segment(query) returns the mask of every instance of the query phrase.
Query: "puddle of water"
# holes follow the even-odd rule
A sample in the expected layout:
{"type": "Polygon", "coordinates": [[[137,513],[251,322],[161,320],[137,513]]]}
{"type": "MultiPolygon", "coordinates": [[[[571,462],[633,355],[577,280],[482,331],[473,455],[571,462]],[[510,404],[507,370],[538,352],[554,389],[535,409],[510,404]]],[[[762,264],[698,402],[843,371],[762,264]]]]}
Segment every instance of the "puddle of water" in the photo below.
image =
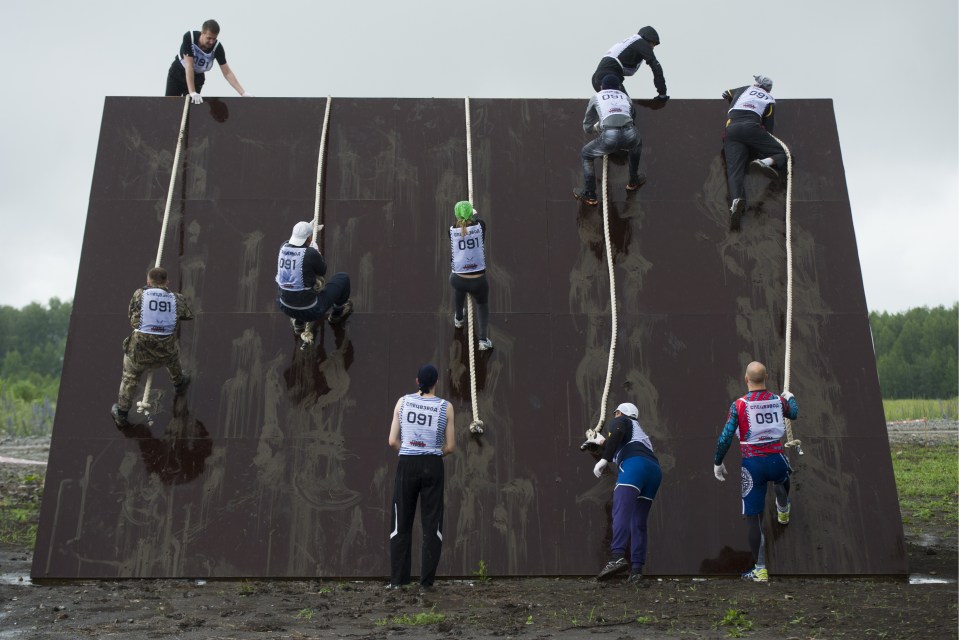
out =
{"type": "Polygon", "coordinates": [[[934,576],[915,574],[909,575],[909,584],[917,584],[921,585],[928,584],[953,584],[957,581],[953,579],[941,578],[934,576]]]}
{"type": "Polygon", "coordinates": [[[8,574],[0,574],[0,584],[4,584],[24,586],[32,586],[32,583],[28,574],[6,573],[8,574]]]}

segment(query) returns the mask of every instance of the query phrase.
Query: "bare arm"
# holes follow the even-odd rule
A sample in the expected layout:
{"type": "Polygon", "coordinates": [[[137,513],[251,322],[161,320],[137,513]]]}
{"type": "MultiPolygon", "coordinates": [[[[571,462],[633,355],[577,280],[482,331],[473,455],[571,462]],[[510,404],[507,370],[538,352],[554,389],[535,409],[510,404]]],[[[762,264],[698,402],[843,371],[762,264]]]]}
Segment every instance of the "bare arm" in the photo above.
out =
{"type": "Polygon", "coordinates": [[[239,82],[227,63],[225,63],[220,65],[220,69],[228,83],[235,89],[240,96],[244,96],[245,91],[239,82]]]}
{"type": "Polygon", "coordinates": [[[452,403],[447,402],[447,424],[445,432],[445,442],[443,448],[443,456],[448,455],[454,452],[455,448],[455,422],[454,409],[452,403]]]}
{"type": "Polygon", "coordinates": [[[398,451],[400,450],[401,446],[400,428],[399,419],[399,414],[403,399],[402,397],[397,402],[393,412],[389,438],[388,442],[390,447],[398,451]]]}

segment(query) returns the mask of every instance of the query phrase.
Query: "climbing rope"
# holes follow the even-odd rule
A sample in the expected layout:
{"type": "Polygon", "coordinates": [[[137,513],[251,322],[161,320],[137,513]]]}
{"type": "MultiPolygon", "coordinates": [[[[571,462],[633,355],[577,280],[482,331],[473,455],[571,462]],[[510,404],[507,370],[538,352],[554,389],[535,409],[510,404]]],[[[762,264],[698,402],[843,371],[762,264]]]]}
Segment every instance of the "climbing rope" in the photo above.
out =
{"type": "MultiPolygon", "coordinates": [[[[792,157],[789,149],[783,141],[770,134],[783,149],[787,157],[786,223],[787,289],[786,323],[785,334],[785,368],[783,390],[788,393],[790,384],[791,350],[792,318],[793,290],[791,226],[792,178],[792,157]]],[[[786,439],[785,447],[797,447],[799,454],[803,455],[800,440],[794,438],[791,421],[787,418],[785,421],[786,439]]]]}
{"type": "MultiPolygon", "coordinates": [[[[474,318],[474,310],[472,296],[467,294],[466,299],[468,331],[468,345],[470,378],[471,402],[473,419],[469,428],[471,433],[483,434],[483,421],[480,419],[477,394],[475,363],[474,318]]],[[[468,199],[471,205],[474,203],[473,194],[472,154],[471,131],[470,98],[466,96],[465,102],[466,143],[467,155],[468,190],[468,199]]]]}
{"type": "MultiPolygon", "coordinates": [[[[185,133],[191,98],[185,95],[177,144],[171,170],[171,174],[158,248],[154,267],[160,267],[166,232],[168,224],[180,155],[185,133]]],[[[147,376],[144,387],[143,399],[137,402],[137,412],[145,415],[151,423],[149,397],[152,384],[152,369],[147,376]]]]}
{"type": "MultiPolygon", "coordinates": [[[[327,134],[331,107],[331,97],[328,95],[327,100],[319,150],[318,155],[314,215],[312,222],[313,228],[313,233],[312,242],[316,243],[320,227],[319,222],[322,187],[322,179],[324,163],[327,134]]],[[[312,329],[314,323],[306,323],[306,327],[300,335],[302,342],[301,349],[313,342],[314,337],[312,329]]]]}
{"type": "Polygon", "coordinates": [[[593,429],[587,430],[587,438],[592,439],[598,433],[602,433],[614,365],[614,356],[617,337],[617,308],[615,278],[609,221],[608,184],[608,156],[603,156],[603,179],[602,183],[603,197],[603,222],[610,287],[611,321],[611,339],[606,377],[597,424],[593,429]]]}

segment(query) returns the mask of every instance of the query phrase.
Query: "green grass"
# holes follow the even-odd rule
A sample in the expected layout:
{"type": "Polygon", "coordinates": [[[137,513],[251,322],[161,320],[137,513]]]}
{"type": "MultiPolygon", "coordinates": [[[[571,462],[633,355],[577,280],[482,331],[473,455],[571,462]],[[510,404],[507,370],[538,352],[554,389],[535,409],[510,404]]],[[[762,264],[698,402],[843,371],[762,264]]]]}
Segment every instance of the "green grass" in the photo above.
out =
{"type": "Polygon", "coordinates": [[[435,606],[427,612],[423,612],[411,615],[405,614],[398,616],[384,618],[374,622],[379,626],[392,625],[420,626],[425,626],[442,622],[446,619],[445,614],[435,612],[435,606]]]}
{"type": "Polygon", "coordinates": [[[8,485],[0,489],[0,543],[10,544],[34,549],[39,516],[40,500],[44,479],[42,475],[26,472],[19,479],[19,487],[8,485]]]}
{"type": "Polygon", "coordinates": [[[883,405],[886,422],[914,420],[959,420],[959,397],[946,400],[924,399],[883,399],[883,405]]]}
{"type": "Polygon", "coordinates": [[[729,608],[725,613],[722,619],[716,624],[716,627],[725,627],[726,633],[731,637],[743,637],[744,633],[751,630],[753,626],[753,622],[747,618],[746,612],[733,608],[729,608]]]}
{"type": "Polygon", "coordinates": [[[959,512],[957,508],[957,491],[959,487],[959,446],[954,442],[949,444],[926,446],[918,444],[891,444],[892,461],[899,497],[900,509],[907,523],[937,520],[953,525],[959,524],[959,512]]]}

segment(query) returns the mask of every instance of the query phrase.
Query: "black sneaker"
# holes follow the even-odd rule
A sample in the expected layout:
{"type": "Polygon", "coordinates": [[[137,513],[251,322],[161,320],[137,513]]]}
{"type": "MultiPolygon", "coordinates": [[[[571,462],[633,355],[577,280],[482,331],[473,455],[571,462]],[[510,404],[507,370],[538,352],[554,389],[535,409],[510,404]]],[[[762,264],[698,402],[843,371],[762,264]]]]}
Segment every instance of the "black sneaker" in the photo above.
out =
{"type": "Polygon", "coordinates": [[[647,179],[645,174],[640,174],[636,177],[630,179],[626,186],[626,191],[635,191],[642,187],[646,183],[647,179]]]}
{"type": "Polygon", "coordinates": [[[607,563],[597,576],[596,580],[604,580],[629,568],[629,564],[625,558],[616,558],[607,563]]]}
{"type": "Polygon", "coordinates": [[[334,305],[333,309],[327,321],[332,325],[340,324],[353,312],[353,304],[351,300],[347,300],[347,302],[342,305],[334,305]]]}
{"type": "Polygon", "coordinates": [[[120,409],[118,404],[112,404],[111,413],[117,428],[122,429],[129,428],[131,424],[128,419],[128,411],[120,409]]]}
{"type": "Polygon", "coordinates": [[[598,199],[597,195],[594,191],[590,191],[583,189],[574,189],[573,192],[574,198],[590,206],[596,206],[598,203],[598,199]]]}
{"type": "Polygon", "coordinates": [[[174,389],[175,395],[182,395],[185,393],[191,382],[191,378],[188,374],[184,373],[179,384],[174,384],[174,389]]]}
{"type": "Polygon", "coordinates": [[[630,574],[627,580],[627,584],[638,584],[642,582],[642,578],[643,576],[641,572],[634,572],[630,574]]]}

